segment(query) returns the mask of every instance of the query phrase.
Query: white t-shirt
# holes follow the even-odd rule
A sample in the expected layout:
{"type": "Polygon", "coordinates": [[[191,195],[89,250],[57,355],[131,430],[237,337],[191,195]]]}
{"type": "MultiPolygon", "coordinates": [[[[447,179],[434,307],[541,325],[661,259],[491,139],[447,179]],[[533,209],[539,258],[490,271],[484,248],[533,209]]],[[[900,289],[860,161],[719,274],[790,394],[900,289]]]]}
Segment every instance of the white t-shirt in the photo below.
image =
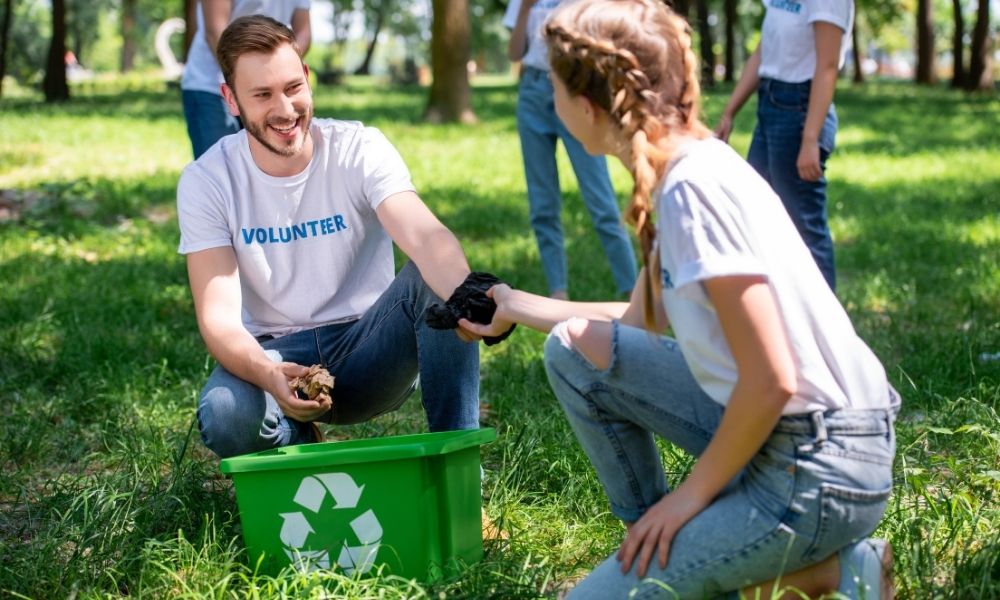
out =
{"type": "Polygon", "coordinates": [[[246,130],[225,137],[183,171],[178,185],[177,200],[180,235],[179,253],[186,254],[210,248],[231,246],[236,253],[242,296],[242,321],[251,334],[279,336],[331,323],[355,320],[369,309],[394,278],[392,242],[374,213],[383,200],[396,193],[414,190],[408,170],[399,154],[379,130],[355,122],[315,119],[311,127],[315,153],[306,169],[291,177],[272,177],[259,169],[251,156],[246,130]]]}
{"type": "Polygon", "coordinates": [[[838,408],[885,408],[889,405],[887,379],[880,361],[857,335],[844,309],[830,290],[777,195],[755,171],[724,142],[711,138],[685,144],[657,194],[658,239],[662,270],[664,306],[682,352],[701,388],[718,403],[726,406],[737,379],[737,367],[716,313],[702,282],[715,277],[738,275],[763,275],[767,280],[776,300],[797,369],[797,392],[783,409],[786,415],[838,408]]]}
{"type": "MultiPolygon", "coordinates": [[[[197,30],[193,39],[184,68],[181,81],[181,88],[185,90],[210,92],[221,96],[220,84],[224,81],[215,56],[209,47],[205,37],[205,27],[202,5],[200,1],[197,6],[197,30]]],[[[242,16],[259,14],[268,16],[290,27],[295,10],[309,10],[311,0],[233,0],[230,18],[230,22],[242,16]]]]}
{"type": "Polygon", "coordinates": [[[843,31],[838,67],[843,67],[847,51],[850,46],[855,9],[853,0],[762,0],[766,9],[761,35],[761,64],[758,72],[759,76],[791,83],[796,83],[812,80],[816,66],[815,33],[813,24],[819,21],[831,23],[843,31]]]}
{"type": "MultiPolygon", "coordinates": [[[[546,71],[550,70],[547,47],[543,38],[543,26],[549,15],[563,0],[537,0],[536,4],[529,11],[526,33],[527,50],[521,61],[524,66],[546,71]]],[[[502,22],[506,28],[511,29],[515,27],[522,0],[509,0],[502,22]]]]}

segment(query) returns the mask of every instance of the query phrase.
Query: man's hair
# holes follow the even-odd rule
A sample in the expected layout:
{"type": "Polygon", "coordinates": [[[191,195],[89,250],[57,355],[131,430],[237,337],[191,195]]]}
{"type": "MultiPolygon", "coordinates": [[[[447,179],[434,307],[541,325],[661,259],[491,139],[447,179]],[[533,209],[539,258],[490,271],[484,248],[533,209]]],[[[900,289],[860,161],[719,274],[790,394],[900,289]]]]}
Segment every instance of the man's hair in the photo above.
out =
{"type": "Polygon", "coordinates": [[[232,88],[235,68],[238,58],[249,53],[272,54],[280,45],[289,44],[298,54],[299,50],[293,30],[276,20],[262,15],[251,15],[238,18],[229,24],[220,36],[216,50],[216,57],[226,83],[232,88]]]}

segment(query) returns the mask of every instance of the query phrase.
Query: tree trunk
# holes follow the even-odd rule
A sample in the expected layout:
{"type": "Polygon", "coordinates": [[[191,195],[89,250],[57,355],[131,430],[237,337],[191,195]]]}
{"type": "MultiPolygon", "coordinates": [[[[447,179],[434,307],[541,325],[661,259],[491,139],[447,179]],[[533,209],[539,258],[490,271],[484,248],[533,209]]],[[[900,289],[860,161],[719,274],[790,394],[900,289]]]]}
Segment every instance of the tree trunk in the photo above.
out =
{"type": "Polygon", "coordinates": [[[470,40],[471,36],[468,6],[468,0],[432,0],[433,11],[431,49],[432,82],[424,118],[432,123],[453,122],[473,123],[477,119],[471,109],[471,91],[467,65],[470,58],[470,40]]]}
{"type": "Polygon", "coordinates": [[[857,12],[855,12],[854,21],[852,29],[852,45],[853,67],[853,83],[858,85],[863,84],[865,80],[865,76],[862,69],[862,59],[863,59],[858,31],[857,12]]]}
{"type": "Polygon", "coordinates": [[[971,90],[990,90],[993,86],[993,82],[991,58],[991,42],[989,33],[990,17],[990,0],[978,0],[977,18],[973,32],[969,71],[966,82],[966,89],[971,90]]]}
{"type": "Polygon", "coordinates": [[[183,54],[183,62],[187,61],[188,54],[197,28],[197,0],[183,0],[183,12],[185,20],[185,24],[183,54]]]}
{"type": "Polygon", "coordinates": [[[69,100],[69,91],[66,73],[66,47],[65,43],[66,33],[66,9],[65,0],[52,0],[52,37],[49,49],[45,76],[43,82],[43,89],[46,102],[57,102],[69,100]]]}
{"type": "Polygon", "coordinates": [[[917,83],[928,85],[935,83],[936,79],[934,66],[935,61],[932,0],[918,0],[917,7],[917,20],[916,24],[917,36],[917,58],[916,79],[917,83]]]}
{"type": "Polygon", "coordinates": [[[6,74],[7,54],[9,35],[13,19],[12,11],[14,0],[4,0],[2,23],[0,23],[0,98],[2,94],[3,81],[6,74]]]}
{"type": "Polygon", "coordinates": [[[673,0],[670,4],[675,13],[676,13],[682,17],[686,20],[689,20],[690,8],[690,0],[673,0]]]}
{"type": "Polygon", "coordinates": [[[712,34],[709,22],[709,13],[708,0],[698,0],[696,9],[700,42],[701,66],[701,74],[702,86],[706,88],[713,87],[715,83],[714,74],[714,68],[716,60],[714,53],[712,34]]]}
{"type": "Polygon", "coordinates": [[[377,11],[371,39],[367,47],[366,53],[362,63],[357,68],[354,73],[356,75],[366,75],[370,74],[370,64],[372,60],[380,32],[383,25],[384,17],[384,10],[381,9],[377,11]]]}
{"type": "Polygon", "coordinates": [[[735,29],[738,18],[737,11],[737,0],[725,0],[725,5],[724,7],[726,20],[725,31],[725,82],[731,82],[735,81],[736,61],[735,55],[736,43],[735,29]]]}
{"type": "Polygon", "coordinates": [[[121,60],[121,73],[128,73],[134,66],[136,47],[135,33],[137,0],[123,0],[122,5],[122,10],[121,33],[123,42],[121,60]]]}
{"type": "Polygon", "coordinates": [[[966,76],[964,61],[964,18],[962,12],[962,0],[952,0],[954,25],[953,30],[952,48],[953,64],[953,74],[951,82],[951,88],[964,88],[966,76]]]}

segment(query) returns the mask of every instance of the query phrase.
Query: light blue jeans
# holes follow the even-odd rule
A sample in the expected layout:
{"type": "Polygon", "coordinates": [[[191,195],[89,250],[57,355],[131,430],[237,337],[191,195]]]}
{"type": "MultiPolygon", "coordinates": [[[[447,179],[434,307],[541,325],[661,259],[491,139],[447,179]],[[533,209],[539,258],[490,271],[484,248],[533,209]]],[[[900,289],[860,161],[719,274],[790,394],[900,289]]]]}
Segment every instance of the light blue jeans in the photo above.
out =
{"type": "MultiPolygon", "coordinates": [[[[463,342],[453,330],[433,330],[425,324],[424,313],[429,304],[444,303],[426,285],[415,266],[408,262],[378,301],[357,321],[320,327],[277,338],[263,337],[258,340],[272,360],[293,362],[305,366],[323,364],[335,378],[332,409],[320,420],[343,424],[359,423],[398,408],[416,388],[418,373],[422,391],[422,399],[430,431],[474,429],[479,427],[479,344],[463,342]]],[[[271,395],[217,365],[202,391],[197,412],[202,439],[206,446],[222,458],[282,446],[316,441],[310,425],[285,416],[271,395]]]]}
{"type": "Polygon", "coordinates": [[[230,114],[221,95],[202,91],[190,90],[182,90],[182,103],[189,137],[191,141],[194,158],[198,158],[221,138],[239,131],[242,127],[240,121],[230,114]]]}
{"type": "MultiPolygon", "coordinates": [[[[838,410],[783,417],[764,446],[727,488],[706,508],[676,533],[665,570],[653,560],[643,580],[632,570],[624,576],[614,555],[608,558],[570,593],[572,599],[663,598],[723,598],[750,584],[767,581],[821,561],[852,541],[868,536],[878,526],[890,494],[895,443],[893,424],[895,408],[887,410],[838,410]]],[[[704,450],[719,424],[724,408],[710,399],[696,383],[675,340],[615,323],[610,368],[600,371],[562,341],[560,323],[545,343],[545,362],[549,380],[582,447],[586,451],[609,498],[613,514],[632,523],[669,491],[653,434],[658,434],[696,457],[704,450]]]]}
{"type": "Polygon", "coordinates": [[[624,228],[616,197],[610,179],[605,158],[588,154],[581,144],[567,130],[555,113],[552,86],[547,71],[525,67],[520,81],[517,106],[517,119],[530,208],[530,220],[537,242],[544,272],[550,292],[566,291],[568,285],[566,253],[560,215],[562,198],[555,154],[557,140],[562,140],[578,182],[581,194],[610,264],[612,274],[618,293],[628,293],[634,285],[637,273],[636,259],[627,233],[624,228]]]}

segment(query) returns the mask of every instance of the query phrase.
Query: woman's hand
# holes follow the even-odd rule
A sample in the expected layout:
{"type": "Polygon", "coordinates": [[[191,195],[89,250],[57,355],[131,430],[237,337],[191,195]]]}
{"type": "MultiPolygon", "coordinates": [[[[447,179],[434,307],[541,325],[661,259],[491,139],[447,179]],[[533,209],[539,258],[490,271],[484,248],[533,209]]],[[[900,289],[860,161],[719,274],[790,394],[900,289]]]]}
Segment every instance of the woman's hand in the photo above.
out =
{"type": "Polygon", "coordinates": [[[724,113],[720,118],[719,122],[714,132],[717,138],[724,142],[728,142],[733,126],[732,116],[726,113],[724,113]]]}
{"type": "Polygon", "coordinates": [[[466,334],[477,338],[488,337],[497,337],[508,331],[514,325],[514,321],[506,317],[504,301],[513,290],[506,284],[497,284],[486,291],[487,297],[492,298],[497,304],[496,311],[490,324],[483,324],[475,323],[464,318],[459,320],[459,335],[466,334]]]}
{"type": "Polygon", "coordinates": [[[621,563],[622,573],[627,573],[638,558],[637,573],[639,578],[645,577],[654,549],[657,554],[657,562],[661,570],[666,567],[672,541],[678,530],[706,506],[706,502],[686,492],[685,486],[681,485],[673,492],[666,495],[649,509],[640,519],[629,527],[628,534],[616,556],[621,563]]]}
{"type": "Polygon", "coordinates": [[[817,142],[803,140],[797,160],[796,165],[800,178],[805,181],[817,181],[822,175],[822,170],[820,164],[820,150],[817,142]]]}
{"type": "Polygon", "coordinates": [[[308,368],[294,363],[284,362],[274,364],[267,376],[265,388],[274,398],[285,415],[301,422],[312,422],[331,409],[333,403],[329,400],[322,401],[299,398],[289,382],[296,377],[305,376],[308,372],[308,368]]]}

